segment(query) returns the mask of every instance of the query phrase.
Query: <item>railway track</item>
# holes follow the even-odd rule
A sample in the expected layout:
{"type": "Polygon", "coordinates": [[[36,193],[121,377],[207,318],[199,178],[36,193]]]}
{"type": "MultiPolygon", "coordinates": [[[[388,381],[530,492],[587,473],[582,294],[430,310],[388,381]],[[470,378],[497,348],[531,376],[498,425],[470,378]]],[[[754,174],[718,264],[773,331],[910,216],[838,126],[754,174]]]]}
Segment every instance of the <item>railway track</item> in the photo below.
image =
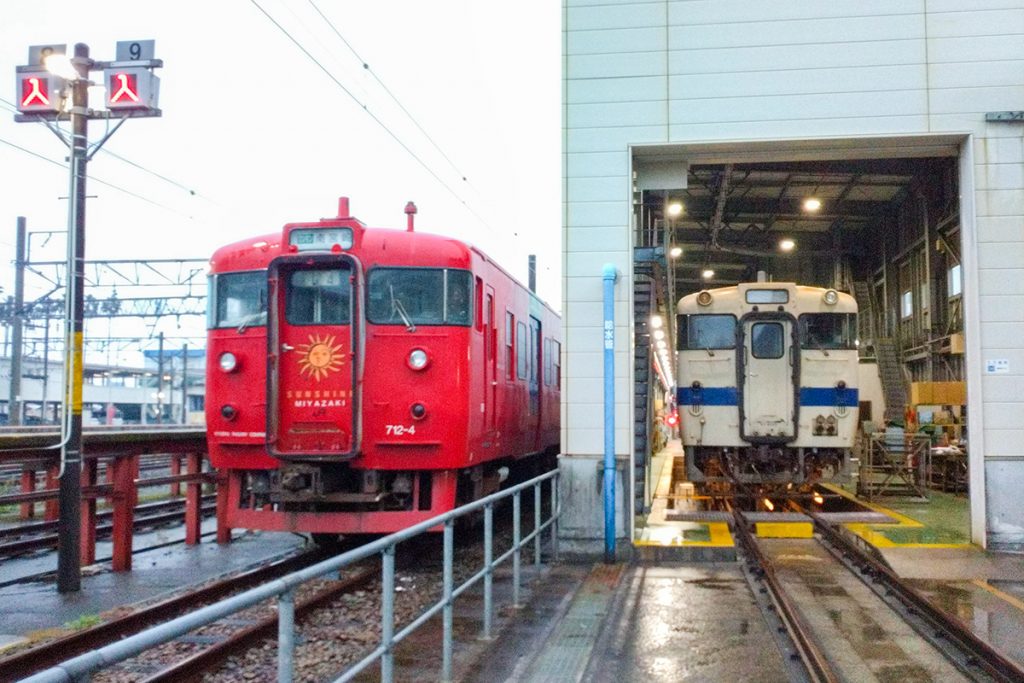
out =
{"type": "MultiPolygon", "coordinates": [[[[170,465],[168,456],[161,454],[144,454],[139,457],[139,468],[140,474],[148,472],[168,470],[170,465]]],[[[20,486],[20,480],[24,465],[17,463],[13,464],[0,464],[0,485],[15,488],[20,486]]],[[[43,483],[45,478],[45,467],[39,467],[36,471],[36,477],[37,483],[43,483]]]]}
{"type": "Polygon", "coordinates": [[[1024,681],[1024,669],[978,638],[969,627],[937,608],[892,572],[882,561],[866,553],[832,525],[813,515],[816,538],[755,538],[743,513],[735,513],[735,533],[745,555],[747,575],[755,586],[763,586],[764,592],[756,596],[764,601],[769,621],[776,621],[787,634],[782,649],[792,651],[803,664],[799,680],[822,682],[866,680],[1024,681]]]}
{"type": "MultiPolygon", "coordinates": [[[[247,623],[239,623],[236,619],[233,624],[236,628],[228,634],[214,636],[215,641],[207,647],[156,672],[143,678],[144,683],[176,683],[202,680],[204,675],[216,670],[229,657],[242,654],[262,641],[275,635],[278,628],[278,615],[274,612],[247,623]]],[[[294,618],[299,621],[318,608],[327,605],[345,595],[353,593],[367,587],[379,577],[379,569],[375,566],[366,566],[338,581],[330,582],[316,590],[307,591],[294,605],[294,618]]]]}
{"type": "Polygon", "coordinates": [[[325,558],[328,553],[318,549],[277,561],[197,588],[93,627],[33,647],[0,660],[0,683],[15,681],[77,655],[107,644],[210,602],[221,599],[230,594],[259,585],[278,577],[303,568],[325,558]]]}
{"type": "MultiPolygon", "coordinates": [[[[0,558],[12,557],[28,552],[56,547],[58,538],[59,521],[21,524],[0,529],[0,558]]],[[[135,516],[133,527],[136,532],[176,522],[180,523],[184,517],[185,500],[181,499],[140,505],[135,507],[135,516]]],[[[97,538],[108,538],[113,530],[113,524],[109,522],[113,515],[113,511],[105,510],[97,513],[97,538]]],[[[207,517],[215,513],[215,495],[204,496],[201,511],[203,517],[207,517]]]]}
{"type": "MultiPolygon", "coordinates": [[[[279,597],[270,590],[284,575],[323,559],[332,551],[320,550],[289,560],[291,567],[280,565],[276,571],[254,570],[244,577],[245,585],[212,585],[129,616],[0,661],[0,683],[12,681],[64,662],[75,668],[69,660],[100,656],[116,651],[123,637],[167,621],[179,622],[179,626],[168,625],[178,636],[171,638],[152,636],[160,645],[152,646],[91,673],[90,679],[96,683],[111,681],[204,681],[275,680],[279,668],[277,644],[279,597]],[[182,619],[212,609],[228,590],[247,587],[270,596],[240,611],[225,611],[220,619],[200,622],[193,628],[178,632],[182,619]]],[[[403,541],[395,554],[394,589],[383,602],[379,586],[382,579],[380,553],[376,553],[333,574],[307,579],[293,588],[294,641],[293,662],[295,680],[332,680],[376,648],[382,636],[381,616],[384,601],[391,605],[396,631],[425,619],[424,611],[442,595],[446,571],[442,556],[442,538],[437,534],[426,534],[403,541]]],[[[488,555],[481,542],[479,526],[467,525],[456,537],[454,563],[449,574],[457,582],[474,577],[483,581],[481,567],[488,555]]],[[[499,523],[493,538],[497,548],[509,547],[513,531],[499,523]]],[[[356,545],[354,541],[331,550],[336,554],[356,545]]],[[[533,548],[527,546],[521,559],[528,564],[533,548]]],[[[521,512],[528,525],[532,509],[521,512]]]]}

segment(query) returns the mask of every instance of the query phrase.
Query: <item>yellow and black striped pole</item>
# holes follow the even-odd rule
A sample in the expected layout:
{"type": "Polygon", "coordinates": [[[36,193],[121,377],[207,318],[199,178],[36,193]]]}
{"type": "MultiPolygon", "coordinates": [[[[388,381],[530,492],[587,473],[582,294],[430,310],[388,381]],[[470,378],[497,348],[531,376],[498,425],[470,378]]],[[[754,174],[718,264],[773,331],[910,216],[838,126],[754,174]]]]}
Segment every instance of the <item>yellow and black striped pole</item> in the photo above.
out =
{"type": "Polygon", "coordinates": [[[87,44],[75,44],[73,63],[80,77],[71,82],[72,106],[70,113],[72,128],[68,229],[68,286],[65,327],[65,371],[64,414],[65,437],[61,455],[62,460],[59,501],[59,526],[57,589],[62,593],[79,591],[81,583],[80,540],[82,443],[83,312],[84,298],[85,220],[86,183],[89,69],[92,64],[87,44]]]}

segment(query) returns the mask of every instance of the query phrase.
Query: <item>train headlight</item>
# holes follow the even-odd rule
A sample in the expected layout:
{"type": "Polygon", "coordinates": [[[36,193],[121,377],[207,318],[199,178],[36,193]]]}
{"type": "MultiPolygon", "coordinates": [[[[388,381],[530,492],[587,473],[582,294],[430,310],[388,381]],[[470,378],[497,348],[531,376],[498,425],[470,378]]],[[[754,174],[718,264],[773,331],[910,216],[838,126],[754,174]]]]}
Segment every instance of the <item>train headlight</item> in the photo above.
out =
{"type": "Polygon", "coordinates": [[[814,421],[814,426],[813,431],[814,435],[822,435],[825,430],[825,417],[819,414],[814,421]]]}
{"type": "Polygon", "coordinates": [[[407,362],[410,368],[417,371],[422,370],[428,365],[428,357],[425,351],[421,349],[415,349],[410,352],[407,362]]]}
{"type": "Polygon", "coordinates": [[[426,410],[425,406],[421,403],[414,403],[410,409],[411,414],[414,419],[422,419],[426,414],[426,410]]]}
{"type": "Polygon", "coordinates": [[[837,304],[839,299],[839,293],[835,290],[830,289],[825,292],[823,296],[823,300],[826,305],[832,306],[837,304]]]}
{"type": "Polygon", "coordinates": [[[226,373],[232,372],[237,368],[238,362],[236,356],[230,352],[225,352],[220,355],[218,362],[220,369],[226,373]]]}
{"type": "Polygon", "coordinates": [[[698,304],[702,306],[707,306],[711,304],[713,298],[709,291],[704,290],[699,293],[698,294],[696,299],[698,304]]]}
{"type": "Polygon", "coordinates": [[[831,436],[836,434],[837,430],[837,418],[833,415],[829,415],[826,420],[826,433],[831,436]]]}
{"type": "Polygon", "coordinates": [[[237,409],[233,406],[228,404],[221,407],[220,412],[222,416],[227,420],[233,420],[237,415],[237,409]]]}

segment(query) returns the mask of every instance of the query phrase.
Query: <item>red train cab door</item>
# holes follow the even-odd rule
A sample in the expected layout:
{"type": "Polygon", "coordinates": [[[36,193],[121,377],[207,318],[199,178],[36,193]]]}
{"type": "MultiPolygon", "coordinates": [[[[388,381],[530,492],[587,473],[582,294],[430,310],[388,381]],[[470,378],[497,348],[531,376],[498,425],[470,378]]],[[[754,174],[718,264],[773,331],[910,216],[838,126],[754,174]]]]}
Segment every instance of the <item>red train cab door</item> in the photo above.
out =
{"type": "Polygon", "coordinates": [[[361,320],[359,263],[349,255],[308,256],[297,259],[281,259],[272,263],[269,270],[268,371],[267,446],[271,454],[282,457],[329,459],[354,456],[358,452],[360,431],[358,382],[360,373],[361,320]]]}

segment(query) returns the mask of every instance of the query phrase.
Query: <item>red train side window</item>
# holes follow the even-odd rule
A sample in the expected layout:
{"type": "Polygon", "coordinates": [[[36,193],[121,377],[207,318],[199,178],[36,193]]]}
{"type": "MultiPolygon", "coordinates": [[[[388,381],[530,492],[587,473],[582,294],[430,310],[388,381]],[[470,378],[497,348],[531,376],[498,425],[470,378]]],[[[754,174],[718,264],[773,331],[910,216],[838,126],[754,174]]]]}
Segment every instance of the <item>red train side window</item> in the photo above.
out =
{"type": "Polygon", "coordinates": [[[516,371],[515,352],[515,317],[511,312],[506,312],[505,336],[506,358],[506,378],[509,380],[514,380],[516,371]]]}
{"type": "Polygon", "coordinates": [[[481,277],[475,277],[475,310],[476,316],[475,325],[477,330],[483,330],[485,318],[483,307],[483,285],[481,277]]]}
{"type": "Polygon", "coordinates": [[[556,387],[560,386],[561,375],[560,370],[560,350],[561,346],[559,342],[553,341],[552,343],[553,381],[556,387]]]}
{"type": "Polygon", "coordinates": [[[545,386],[550,386],[552,382],[552,340],[548,338],[543,339],[543,382],[545,386]]]}
{"type": "Polygon", "coordinates": [[[516,355],[518,375],[519,379],[527,379],[529,366],[529,353],[527,349],[528,340],[527,336],[526,325],[522,322],[518,322],[516,330],[516,355]]]}

